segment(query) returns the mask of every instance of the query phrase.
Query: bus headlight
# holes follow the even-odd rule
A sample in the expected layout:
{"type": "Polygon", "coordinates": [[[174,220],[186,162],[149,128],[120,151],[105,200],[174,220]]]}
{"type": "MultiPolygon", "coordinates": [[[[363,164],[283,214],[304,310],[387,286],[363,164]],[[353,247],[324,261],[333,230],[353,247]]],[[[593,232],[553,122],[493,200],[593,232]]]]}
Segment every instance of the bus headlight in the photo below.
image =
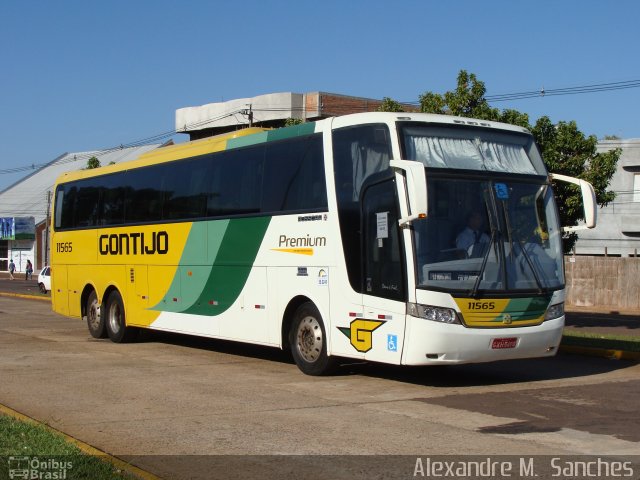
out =
{"type": "Polygon", "coordinates": [[[546,311],[544,319],[545,321],[555,319],[560,317],[564,315],[564,304],[563,302],[550,306],[546,311]]]}
{"type": "Polygon", "coordinates": [[[416,317],[447,324],[461,324],[455,310],[448,308],[438,307],[413,303],[407,303],[407,314],[416,317]]]}

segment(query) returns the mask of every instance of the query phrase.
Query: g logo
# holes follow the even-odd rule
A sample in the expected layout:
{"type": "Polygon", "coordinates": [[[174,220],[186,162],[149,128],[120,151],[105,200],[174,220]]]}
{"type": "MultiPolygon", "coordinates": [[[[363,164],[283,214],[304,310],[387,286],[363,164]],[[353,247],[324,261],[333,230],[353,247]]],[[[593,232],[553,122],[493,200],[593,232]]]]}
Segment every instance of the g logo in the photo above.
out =
{"type": "Polygon", "coordinates": [[[365,353],[372,349],[372,333],[384,323],[384,321],[356,319],[350,323],[350,328],[340,327],[336,327],[349,339],[351,344],[357,351],[365,353]]]}
{"type": "Polygon", "coordinates": [[[510,314],[506,313],[505,313],[502,318],[502,323],[506,325],[510,325],[512,322],[512,317],[510,314]]]}

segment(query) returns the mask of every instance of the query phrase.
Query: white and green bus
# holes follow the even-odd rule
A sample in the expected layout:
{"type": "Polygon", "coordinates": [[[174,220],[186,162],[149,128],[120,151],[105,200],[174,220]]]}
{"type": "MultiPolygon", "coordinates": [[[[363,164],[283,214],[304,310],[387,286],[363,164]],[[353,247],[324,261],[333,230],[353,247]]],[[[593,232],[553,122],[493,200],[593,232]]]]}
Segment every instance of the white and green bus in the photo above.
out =
{"type": "MultiPolygon", "coordinates": [[[[400,365],[455,364],[554,355],[563,331],[565,291],[561,228],[549,176],[529,131],[515,126],[456,117],[407,113],[366,113],[333,118],[275,130],[250,129],[151,151],[133,162],[65,174],[56,183],[52,220],[52,298],[54,311],[85,320],[92,336],[119,342],[132,341],[141,327],[290,349],[301,371],[314,376],[330,372],[341,357],[400,365]]],[[[595,226],[595,196],[589,183],[563,176],[553,177],[579,185],[583,193],[586,227],[595,226]]]]}

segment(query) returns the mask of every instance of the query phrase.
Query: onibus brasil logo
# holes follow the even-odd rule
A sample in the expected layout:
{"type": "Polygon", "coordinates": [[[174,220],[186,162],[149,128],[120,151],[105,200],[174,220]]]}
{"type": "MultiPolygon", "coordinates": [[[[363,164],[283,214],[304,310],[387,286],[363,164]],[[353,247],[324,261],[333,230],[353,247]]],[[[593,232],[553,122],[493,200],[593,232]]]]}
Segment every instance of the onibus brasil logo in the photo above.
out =
{"type": "Polygon", "coordinates": [[[51,458],[44,459],[39,457],[19,456],[8,456],[9,479],[42,480],[63,480],[68,479],[67,472],[73,468],[72,462],[51,458]]]}

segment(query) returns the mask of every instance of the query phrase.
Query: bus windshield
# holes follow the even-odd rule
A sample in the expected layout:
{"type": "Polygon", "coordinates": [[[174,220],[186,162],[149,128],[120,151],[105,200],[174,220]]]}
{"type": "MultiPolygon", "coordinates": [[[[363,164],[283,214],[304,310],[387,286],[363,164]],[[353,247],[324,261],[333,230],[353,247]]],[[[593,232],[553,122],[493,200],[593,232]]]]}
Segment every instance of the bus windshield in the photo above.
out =
{"type": "Polygon", "coordinates": [[[450,177],[435,178],[431,175],[428,180],[429,201],[432,207],[426,220],[414,223],[418,286],[453,292],[463,292],[474,295],[480,292],[547,291],[563,288],[564,280],[563,275],[561,235],[551,188],[548,184],[512,181],[479,179],[458,179],[450,177]]]}
{"type": "Polygon", "coordinates": [[[476,128],[444,126],[428,126],[409,123],[402,126],[404,155],[406,159],[421,161],[427,168],[446,169],[459,169],[520,174],[547,175],[531,136],[515,132],[500,132],[476,128]]]}
{"type": "Polygon", "coordinates": [[[427,219],[413,224],[418,283],[420,287],[476,296],[480,292],[504,293],[518,291],[547,291],[564,288],[561,233],[552,192],[547,180],[543,165],[530,135],[476,128],[427,125],[408,123],[402,127],[403,158],[422,162],[426,167],[429,204],[427,219]]]}

